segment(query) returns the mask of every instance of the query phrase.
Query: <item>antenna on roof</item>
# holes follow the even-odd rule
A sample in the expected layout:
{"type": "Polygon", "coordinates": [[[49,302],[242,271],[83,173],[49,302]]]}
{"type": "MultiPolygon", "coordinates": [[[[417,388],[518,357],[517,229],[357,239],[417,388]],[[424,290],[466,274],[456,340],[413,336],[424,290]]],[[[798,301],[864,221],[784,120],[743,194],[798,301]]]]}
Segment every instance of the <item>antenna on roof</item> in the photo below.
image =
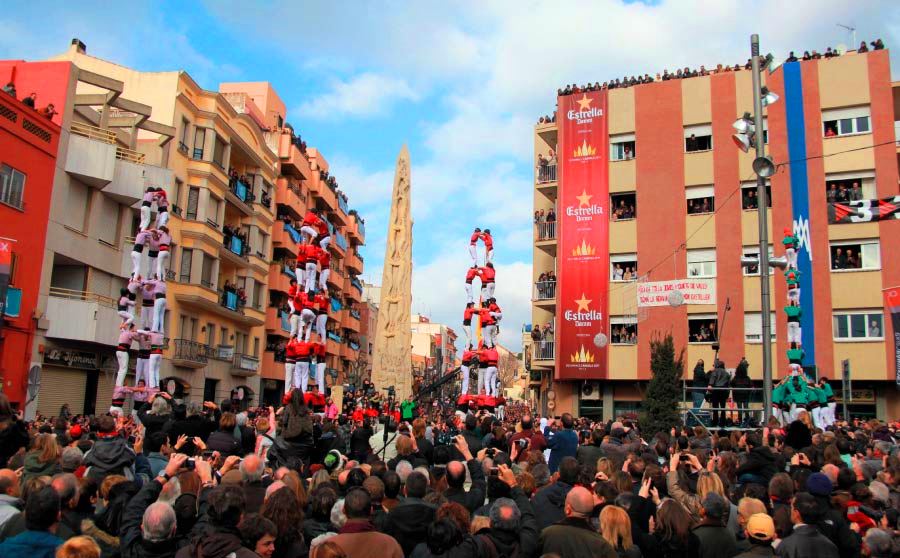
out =
{"type": "Polygon", "coordinates": [[[837,26],[847,30],[850,36],[850,42],[854,49],[859,46],[856,40],[856,30],[855,26],[838,23],[837,26]]]}

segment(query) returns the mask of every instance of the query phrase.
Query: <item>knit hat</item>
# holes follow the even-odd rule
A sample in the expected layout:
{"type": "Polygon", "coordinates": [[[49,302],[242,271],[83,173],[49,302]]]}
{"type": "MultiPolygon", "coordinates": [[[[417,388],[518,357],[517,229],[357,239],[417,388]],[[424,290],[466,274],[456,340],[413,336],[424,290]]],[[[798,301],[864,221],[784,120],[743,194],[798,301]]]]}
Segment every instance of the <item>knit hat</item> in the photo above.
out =
{"type": "Polygon", "coordinates": [[[336,450],[330,450],[326,455],[323,461],[325,468],[330,472],[334,471],[341,463],[341,454],[336,450]]]}
{"type": "Polygon", "coordinates": [[[775,538],[775,528],[773,520],[768,514],[762,513],[752,514],[746,525],[746,530],[751,537],[760,540],[771,540],[775,538]]]}
{"type": "Polygon", "coordinates": [[[806,484],[806,488],[809,493],[815,496],[830,496],[833,488],[831,482],[827,476],[821,473],[814,473],[808,477],[806,484]]]}

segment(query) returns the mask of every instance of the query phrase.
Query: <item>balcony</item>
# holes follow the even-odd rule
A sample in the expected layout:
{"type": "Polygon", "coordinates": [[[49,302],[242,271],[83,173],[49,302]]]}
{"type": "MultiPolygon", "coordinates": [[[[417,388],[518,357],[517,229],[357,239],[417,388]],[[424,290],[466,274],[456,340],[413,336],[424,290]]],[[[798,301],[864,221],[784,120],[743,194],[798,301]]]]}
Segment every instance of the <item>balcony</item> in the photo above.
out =
{"type": "Polygon", "coordinates": [[[272,229],[272,244],[274,248],[279,248],[284,249],[291,253],[295,259],[298,252],[297,246],[301,239],[300,233],[290,225],[280,221],[276,221],[272,229]]]}
{"type": "Polygon", "coordinates": [[[92,293],[51,287],[48,298],[46,315],[50,323],[46,337],[111,345],[115,345],[120,331],[121,318],[117,314],[115,299],[92,293]]]}
{"type": "Polygon", "coordinates": [[[532,346],[532,362],[534,366],[553,366],[555,359],[555,341],[536,341],[532,346]]]}
{"type": "Polygon", "coordinates": [[[74,121],[71,125],[64,169],[69,174],[86,185],[102,189],[114,180],[117,155],[116,136],[114,132],[74,121]]]}
{"type": "Polygon", "coordinates": [[[220,248],[219,253],[223,259],[233,264],[241,267],[245,267],[249,266],[248,254],[248,248],[244,243],[242,239],[236,236],[226,237],[223,238],[223,243],[220,248]]]}
{"type": "Polygon", "coordinates": [[[328,276],[327,285],[332,288],[338,290],[343,290],[344,283],[345,279],[344,275],[337,269],[332,264],[332,269],[328,276]]]}
{"type": "Polygon", "coordinates": [[[358,357],[359,351],[359,344],[350,342],[348,342],[341,345],[340,350],[340,354],[341,358],[351,361],[355,361],[358,357]]]}
{"type": "Polygon", "coordinates": [[[361,256],[354,250],[350,250],[347,254],[344,260],[344,265],[348,272],[359,275],[363,273],[363,261],[361,256]]]}
{"type": "Polygon", "coordinates": [[[234,109],[237,113],[248,115],[260,128],[264,130],[268,128],[263,112],[255,103],[247,93],[239,92],[225,92],[221,94],[225,99],[234,109]]]}
{"type": "Polygon", "coordinates": [[[555,184],[557,181],[557,164],[547,164],[549,165],[538,166],[536,169],[535,181],[537,185],[544,185],[555,184]]]}
{"type": "Polygon", "coordinates": [[[208,360],[209,346],[194,341],[182,339],[175,339],[175,344],[174,353],[172,357],[172,365],[187,368],[201,368],[207,365],[208,360]]]}
{"type": "Polygon", "coordinates": [[[21,309],[22,289],[11,286],[7,288],[6,296],[1,309],[0,307],[0,315],[6,318],[19,318],[21,309]]]}
{"type": "Polygon", "coordinates": [[[342,325],[346,328],[358,334],[361,330],[360,315],[359,311],[354,308],[350,308],[347,312],[346,317],[342,325]]]}
{"type": "Polygon", "coordinates": [[[176,299],[181,303],[199,310],[206,310],[245,326],[252,327],[264,325],[266,317],[263,313],[250,308],[245,309],[239,305],[236,293],[230,292],[217,292],[210,283],[200,285],[196,284],[178,283],[173,285],[176,299]]]}
{"type": "Polygon", "coordinates": [[[534,236],[535,242],[554,241],[557,239],[557,221],[549,222],[535,223],[535,234],[534,236]]]}
{"type": "Polygon", "coordinates": [[[529,383],[534,385],[538,385],[542,383],[542,373],[539,371],[531,371],[529,374],[529,383]]]}
{"type": "Polygon", "coordinates": [[[337,211],[337,196],[335,190],[317,175],[317,171],[313,171],[313,178],[310,182],[310,190],[314,197],[322,200],[329,211],[337,211]]]}
{"type": "Polygon", "coordinates": [[[277,360],[276,359],[274,351],[265,351],[263,354],[261,366],[260,375],[263,378],[283,381],[285,376],[284,363],[277,360]]]}
{"type": "Polygon", "coordinates": [[[235,353],[233,358],[232,365],[230,372],[232,376],[248,377],[256,375],[259,369],[260,361],[258,357],[240,353],[235,353]]]}
{"type": "Polygon", "coordinates": [[[533,297],[533,301],[536,305],[547,308],[555,307],[556,301],[556,281],[543,281],[541,282],[535,282],[533,297]]]}
{"type": "Polygon", "coordinates": [[[127,205],[133,205],[141,200],[147,187],[152,186],[159,186],[163,187],[174,183],[173,172],[169,169],[143,163],[143,155],[137,157],[135,152],[121,148],[117,148],[117,158],[115,162],[115,167],[113,180],[103,188],[103,192],[120,203],[127,205]]]}
{"type": "Polygon", "coordinates": [[[300,220],[304,216],[302,212],[305,205],[305,197],[301,192],[299,186],[290,182],[287,178],[279,178],[276,183],[275,195],[277,204],[286,208],[293,219],[300,220]]]}
{"type": "Polygon", "coordinates": [[[286,264],[275,262],[269,266],[268,281],[268,286],[270,290],[287,294],[290,287],[290,279],[296,279],[295,273],[288,268],[286,264]]]}
{"type": "Polygon", "coordinates": [[[290,332],[291,327],[288,313],[284,312],[277,308],[273,307],[268,307],[266,310],[266,314],[265,329],[273,334],[280,335],[287,337],[290,332]]]}
{"type": "Polygon", "coordinates": [[[292,140],[292,135],[286,133],[281,135],[279,143],[279,155],[281,162],[282,172],[286,174],[299,175],[306,179],[312,178],[310,176],[318,171],[312,171],[307,156],[303,154],[296,144],[292,140]]]}
{"type": "Polygon", "coordinates": [[[229,183],[229,187],[226,191],[226,200],[247,216],[252,216],[254,213],[250,205],[253,200],[252,192],[249,186],[242,181],[232,179],[229,183]]]}

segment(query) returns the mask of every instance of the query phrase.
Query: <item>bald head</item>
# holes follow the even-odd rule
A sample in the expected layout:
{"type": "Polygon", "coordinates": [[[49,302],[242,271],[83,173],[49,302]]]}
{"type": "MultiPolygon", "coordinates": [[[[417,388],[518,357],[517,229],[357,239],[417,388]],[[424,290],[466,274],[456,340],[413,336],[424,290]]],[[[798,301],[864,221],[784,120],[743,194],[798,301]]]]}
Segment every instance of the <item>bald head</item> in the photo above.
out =
{"type": "Polygon", "coordinates": [[[19,480],[14,470],[8,469],[0,469],[0,494],[5,494],[9,496],[18,497],[19,495],[19,480]]]}
{"type": "Polygon", "coordinates": [[[587,517],[593,511],[594,503],[593,497],[590,491],[582,487],[574,487],[567,495],[565,503],[565,513],[567,517],[587,517]]]}
{"type": "Polygon", "coordinates": [[[161,542],[169,539],[175,534],[176,526],[176,515],[174,509],[168,503],[160,502],[155,502],[146,509],[143,516],[141,526],[143,538],[149,542],[161,542]]]}
{"type": "Polygon", "coordinates": [[[268,499],[272,494],[278,490],[286,487],[287,486],[283,481],[277,480],[279,481],[275,481],[268,486],[265,493],[265,499],[268,499]]]}
{"type": "Polygon", "coordinates": [[[828,463],[822,467],[822,473],[826,475],[829,479],[833,485],[837,485],[837,480],[838,474],[840,470],[836,465],[828,463]]]}
{"type": "Polygon", "coordinates": [[[262,460],[256,454],[249,454],[241,461],[240,468],[243,483],[260,482],[262,479],[264,468],[262,460]]]}
{"type": "Polygon", "coordinates": [[[446,470],[448,486],[455,488],[461,488],[464,484],[466,477],[465,467],[461,461],[452,461],[447,464],[446,470]]]}

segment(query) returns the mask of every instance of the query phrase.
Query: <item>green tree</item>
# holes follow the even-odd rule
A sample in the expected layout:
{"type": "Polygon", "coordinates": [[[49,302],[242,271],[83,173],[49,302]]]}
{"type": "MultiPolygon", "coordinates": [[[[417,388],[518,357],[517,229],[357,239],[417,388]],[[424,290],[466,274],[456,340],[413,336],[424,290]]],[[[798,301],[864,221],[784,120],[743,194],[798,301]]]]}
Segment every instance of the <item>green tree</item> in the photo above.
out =
{"type": "Polygon", "coordinates": [[[682,424],[679,406],[682,396],[682,381],[684,362],[684,349],[680,351],[677,358],[672,335],[667,333],[664,337],[655,336],[651,341],[651,368],[652,374],[642,407],[644,416],[641,423],[641,429],[644,439],[648,439],[658,432],[667,432],[674,426],[682,424]]]}

